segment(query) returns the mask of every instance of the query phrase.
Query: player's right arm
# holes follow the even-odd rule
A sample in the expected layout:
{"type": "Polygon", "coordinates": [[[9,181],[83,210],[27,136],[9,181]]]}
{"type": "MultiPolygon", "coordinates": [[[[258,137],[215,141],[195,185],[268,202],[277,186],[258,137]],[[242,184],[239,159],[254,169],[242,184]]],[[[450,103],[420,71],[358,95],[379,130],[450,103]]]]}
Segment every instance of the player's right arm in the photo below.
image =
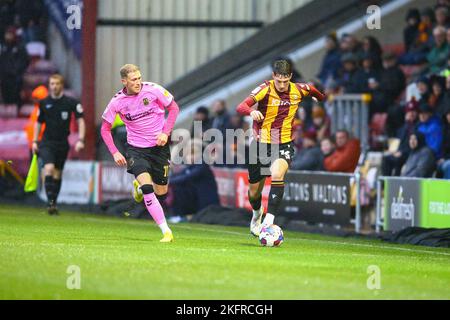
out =
{"type": "Polygon", "coordinates": [[[101,130],[101,135],[108,149],[112,155],[116,164],[119,166],[126,166],[127,162],[125,158],[119,151],[115,145],[113,138],[111,133],[112,125],[116,116],[117,112],[115,108],[114,100],[112,100],[107,107],[105,111],[102,116],[103,120],[101,130]]]}
{"type": "Polygon", "coordinates": [[[246,115],[246,116],[250,115],[254,121],[260,122],[265,119],[263,115],[258,109],[257,111],[259,101],[263,99],[267,93],[268,89],[268,85],[266,83],[260,86],[259,86],[254,90],[252,92],[244,101],[239,104],[237,108],[237,112],[242,115],[246,115]]]}

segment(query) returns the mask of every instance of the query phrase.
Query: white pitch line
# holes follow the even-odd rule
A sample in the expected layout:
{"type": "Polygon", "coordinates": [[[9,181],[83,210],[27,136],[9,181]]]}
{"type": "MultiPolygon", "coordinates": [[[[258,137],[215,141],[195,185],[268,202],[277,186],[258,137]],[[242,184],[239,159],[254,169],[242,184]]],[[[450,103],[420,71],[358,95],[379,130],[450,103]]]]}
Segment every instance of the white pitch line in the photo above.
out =
{"type": "MultiPolygon", "coordinates": [[[[358,243],[342,242],[338,241],[322,240],[315,239],[297,238],[291,238],[288,240],[302,241],[306,241],[326,243],[355,246],[376,248],[381,249],[389,249],[396,250],[413,252],[418,253],[435,254],[439,255],[450,256],[450,253],[443,252],[431,251],[416,249],[405,248],[393,246],[388,246],[368,244],[358,243]]],[[[177,225],[177,228],[181,228],[193,230],[197,230],[229,234],[238,235],[242,236],[244,234],[238,232],[222,230],[211,229],[192,227],[184,225],[177,225]]]]}

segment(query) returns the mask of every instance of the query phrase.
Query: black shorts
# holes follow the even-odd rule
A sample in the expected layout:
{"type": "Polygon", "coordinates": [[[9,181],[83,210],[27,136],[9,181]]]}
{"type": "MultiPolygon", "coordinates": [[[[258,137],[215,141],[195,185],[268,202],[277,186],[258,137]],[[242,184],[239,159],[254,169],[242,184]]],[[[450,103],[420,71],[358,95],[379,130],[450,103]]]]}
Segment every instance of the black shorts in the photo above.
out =
{"type": "Polygon", "coordinates": [[[128,145],[126,154],[127,164],[127,172],[134,175],[136,177],[143,173],[149,173],[154,183],[158,185],[168,185],[168,179],[170,160],[170,149],[168,144],[165,145],[161,147],[157,146],[149,148],[139,148],[128,145]]]}
{"type": "Polygon", "coordinates": [[[250,143],[250,153],[247,167],[249,175],[249,183],[251,184],[259,182],[264,178],[271,175],[270,171],[270,167],[275,160],[280,159],[284,159],[290,165],[295,153],[294,147],[292,142],[281,144],[275,145],[260,143],[254,140],[250,143]]]}
{"type": "Polygon", "coordinates": [[[41,160],[43,165],[50,164],[54,164],[55,168],[62,171],[64,167],[70,147],[68,143],[66,142],[42,141],[39,145],[39,157],[41,160]]]}

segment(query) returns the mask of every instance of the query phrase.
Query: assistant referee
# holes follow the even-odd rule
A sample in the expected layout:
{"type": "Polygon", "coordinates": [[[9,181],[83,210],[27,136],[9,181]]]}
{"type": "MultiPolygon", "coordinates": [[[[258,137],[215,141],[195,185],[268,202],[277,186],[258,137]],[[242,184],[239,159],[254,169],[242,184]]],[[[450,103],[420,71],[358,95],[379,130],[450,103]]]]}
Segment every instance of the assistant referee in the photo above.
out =
{"type": "Polygon", "coordinates": [[[83,118],[83,108],[79,101],[68,96],[64,95],[64,78],[58,74],[54,74],[49,79],[49,96],[45,99],[40,101],[38,120],[35,127],[32,148],[33,153],[37,153],[44,166],[44,174],[45,178],[44,182],[48,203],[47,210],[50,215],[59,214],[56,205],[61,186],[62,171],[70,148],[68,141],[68,137],[70,133],[70,125],[72,113],[76,117],[78,125],[79,139],[75,146],[76,152],[80,152],[85,146],[85,122],[83,118]],[[44,122],[47,125],[41,142],[38,145],[38,135],[44,122]]]}

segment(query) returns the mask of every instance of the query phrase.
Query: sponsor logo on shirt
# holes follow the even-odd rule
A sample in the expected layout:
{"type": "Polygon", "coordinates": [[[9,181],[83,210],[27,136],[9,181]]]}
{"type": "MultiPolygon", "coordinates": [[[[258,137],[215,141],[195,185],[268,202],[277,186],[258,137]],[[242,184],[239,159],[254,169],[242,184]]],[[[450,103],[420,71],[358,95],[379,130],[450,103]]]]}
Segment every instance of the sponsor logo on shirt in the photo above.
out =
{"type": "Polygon", "coordinates": [[[152,112],[153,111],[149,110],[147,111],[133,115],[132,115],[129,113],[126,114],[125,117],[128,121],[134,121],[144,117],[149,116],[152,112]]]}
{"type": "Polygon", "coordinates": [[[61,117],[63,120],[67,120],[68,118],[69,113],[67,111],[63,111],[62,113],[61,111],[61,117]]]}

